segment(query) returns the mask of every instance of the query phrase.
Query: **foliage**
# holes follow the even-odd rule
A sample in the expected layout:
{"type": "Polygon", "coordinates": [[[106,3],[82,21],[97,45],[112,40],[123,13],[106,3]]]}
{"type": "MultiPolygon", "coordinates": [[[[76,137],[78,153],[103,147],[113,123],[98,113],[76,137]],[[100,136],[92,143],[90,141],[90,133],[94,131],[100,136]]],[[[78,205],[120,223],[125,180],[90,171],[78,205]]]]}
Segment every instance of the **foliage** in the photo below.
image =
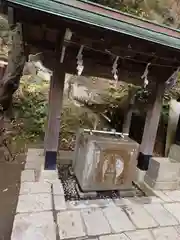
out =
{"type": "Polygon", "coordinates": [[[22,119],[23,120],[24,128],[21,134],[21,138],[22,136],[25,138],[32,141],[33,140],[38,138],[42,139],[43,137],[45,119],[47,115],[47,103],[44,95],[38,87],[37,88],[35,84],[30,84],[27,82],[23,82],[21,85],[21,93],[18,92],[15,97],[14,106],[15,111],[16,115],[16,118],[20,120],[22,119]]]}
{"type": "MultiPolygon", "coordinates": [[[[17,134],[14,140],[22,142],[22,138],[25,143],[39,142],[44,142],[45,123],[46,124],[48,109],[48,98],[47,94],[49,86],[49,84],[47,81],[35,82],[31,82],[30,83],[31,79],[22,79],[20,88],[16,94],[14,98],[14,108],[16,116],[16,121],[21,123],[21,129],[19,129],[19,134],[17,134]]],[[[64,105],[61,117],[61,148],[66,149],[72,149],[74,146],[75,133],[79,127],[89,128],[93,128],[94,115],[89,113],[89,111],[85,109],[77,107],[71,102],[66,102],[66,104],[64,105]]]]}
{"type": "MultiPolygon", "coordinates": [[[[105,124],[101,121],[102,125],[100,127],[109,125],[110,128],[116,128],[119,132],[124,111],[128,105],[129,98],[129,94],[131,95],[136,94],[139,103],[138,107],[142,105],[140,109],[142,117],[146,107],[149,92],[144,91],[144,89],[127,84],[123,84],[117,89],[112,87],[106,91],[102,97],[105,104],[96,105],[98,104],[84,103],[84,107],[75,106],[73,102],[65,100],[62,113],[61,122],[60,149],[74,149],[76,131],[80,127],[93,129],[96,116],[100,117],[101,113],[108,117],[112,121],[108,123],[107,119],[105,124]]],[[[28,78],[22,78],[20,89],[19,89],[14,98],[14,106],[16,119],[14,123],[18,128],[16,126],[16,133],[12,139],[17,144],[27,144],[35,142],[39,143],[43,143],[44,139],[44,132],[47,115],[47,103],[48,98],[47,93],[48,93],[49,83],[45,81],[38,82],[32,82],[32,79],[28,78]]],[[[164,99],[163,112],[162,110],[163,119],[167,124],[168,108],[168,103],[170,98],[169,94],[166,94],[164,99]]],[[[180,90],[176,87],[177,93],[180,90]]],[[[141,131],[140,128],[135,131],[141,131]]]]}
{"type": "Polygon", "coordinates": [[[132,14],[140,17],[147,18],[148,16],[148,14],[140,7],[139,2],[140,1],[127,1],[130,3],[126,3],[122,0],[123,1],[117,0],[90,0],[93,2],[108,6],[129,14],[132,14]]]}
{"type": "Polygon", "coordinates": [[[129,91],[130,90],[132,85],[126,84],[125,83],[123,84],[117,88],[113,87],[111,87],[108,89],[107,90],[102,96],[103,101],[107,104],[108,104],[110,108],[114,108],[119,107],[120,104],[121,106],[121,101],[125,98],[127,98],[129,91]]]}
{"type": "Polygon", "coordinates": [[[147,12],[149,13],[150,19],[155,20],[159,23],[171,26],[177,28],[179,28],[180,24],[180,4],[179,0],[144,0],[143,3],[143,9],[147,12]]]}
{"type": "Polygon", "coordinates": [[[8,120],[1,115],[0,120],[0,156],[5,158],[4,159],[7,161],[12,161],[15,159],[15,155],[13,153],[13,141],[16,135],[19,134],[19,131],[21,127],[21,124],[15,121],[12,121],[12,122],[8,120]]]}
{"type": "Polygon", "coordinates": [[[122,11],[131,14],[141,17],[150,19],[151,20],[167,25],[172,26],[176,28],[179,28],[180,24],[180,7],[179,0],[90,0],[96,3],[102,4],[122,11]]]}
{"type": "Polygon", "coordinates": [[[136,109],[137,110],[143,114],[146,110],[148,103],[152,97],[152,94],[153,90],[151,87],[147,88],[144,88],[140,86],[136,86],[132,84],[127,84],[123,83],[119,88],[109,88],[105,95],[103,96],[104,102],[106,102],[105,110],[110,109],[111,109],[112,112],[114,108],[121,109],[121,111],[126,111],[133,96],[135,96],[135,100],[134,106],[136,109]]]}
{"type": "Polygon", "coordinates": [[[8,21],[6,17],[0,14],[0,39],[1,37],[4,42],[4,44],[7,44],[8,43],[9,33],[9,28],[8,21]]]}
{"type": "Polygon", "coordinates": [[[95,121],[94,114],[90,113],[86,108],[75,106],[73,102],[69,101],[70,102],[66,102],[66,105],[64,105],[62,113],[61,126],[61,134],[60,132],[61,143],[60,148],[65,149],[72,149],[74,148],[75,140],[75,136],[78,129],[82,127],[83,128],[88,128],[92,129],[94,121],[95,121]]]}

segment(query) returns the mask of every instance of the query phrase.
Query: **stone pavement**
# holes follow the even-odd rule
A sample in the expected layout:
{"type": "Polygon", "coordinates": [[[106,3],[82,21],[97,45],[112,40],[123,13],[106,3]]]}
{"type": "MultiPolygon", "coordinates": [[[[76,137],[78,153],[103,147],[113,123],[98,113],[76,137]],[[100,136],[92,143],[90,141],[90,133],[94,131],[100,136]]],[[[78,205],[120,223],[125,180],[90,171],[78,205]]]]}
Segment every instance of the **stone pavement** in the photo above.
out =
{"type": "Polygon", "coordinates": [[[147,197],[111,200],[111,199],[94,200],[65,202],[63,187],[58,177],[57,171],[45,171],[40,169],[43,163],[42,150],[30,149],[28,152],[25,169],[22,173],[21,180],[21,186],[17,208],[13,226],[11,240],[57,240],[66,239],[117,240],[180,240],[180,191],[154,191],[155,196],[147,197]]]}

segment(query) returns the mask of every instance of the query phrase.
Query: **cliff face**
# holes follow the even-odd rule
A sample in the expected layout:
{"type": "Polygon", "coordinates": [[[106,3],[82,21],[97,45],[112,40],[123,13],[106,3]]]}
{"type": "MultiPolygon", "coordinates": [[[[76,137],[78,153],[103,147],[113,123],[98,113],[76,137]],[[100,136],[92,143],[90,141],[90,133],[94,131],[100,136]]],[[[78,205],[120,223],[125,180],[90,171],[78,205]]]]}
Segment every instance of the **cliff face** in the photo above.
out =
{"type": "MultiPolygon", "coordinates": [[[[149,19],[153,21],[161,24],[165,24],[176,28],[180,28],[180,0],[123,0],[118,2],[122,2],[126,5],[130,6],[131,8],[135,7],[142,8],[142,10],[147,14],[145,14],[149,19]]],[[[119,1],[115,1],[113,2],[117,2],[119,1]]]]}
{"type": "Polygon", "coordinates": [[[148,14],[150,19],[159,23],[168,25],[176,28],[180,28],[180,0],[145,0],[141,1],[140,5],[148,14]]]}
{"type": "Polygon", "coordinates": [[[152,21],[162,24],[165,24],[176,28],[180,28],[180,0],[91,0],[91,1],[109,6],[129,13],[137,15],[141,17],[145,17],[152,21]]]}
{"type": "Polygon", "coordinates": [[[7,47],[9,35],[9,29],[8,22],[6,17],[0,14],[0,60],[6,60],[8,55],[8,47],[7,47]]]}

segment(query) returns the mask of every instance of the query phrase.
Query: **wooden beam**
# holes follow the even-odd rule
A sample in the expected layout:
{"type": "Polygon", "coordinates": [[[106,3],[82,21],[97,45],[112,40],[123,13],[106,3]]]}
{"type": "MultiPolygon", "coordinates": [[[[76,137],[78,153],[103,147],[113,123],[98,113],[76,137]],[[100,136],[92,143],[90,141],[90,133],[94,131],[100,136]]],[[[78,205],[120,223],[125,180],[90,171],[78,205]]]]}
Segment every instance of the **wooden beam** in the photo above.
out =
{"type": "Polygon", "coordinates": [[[12,7],[8,7],[8,22],[11,28],[12,26],[13,25],[14,25],[16,21],[15,18],[14,9],[12,7]]]}
{"type": "Polygon", "coordinates": [[[164,89],[165,85],[162,83],[157,86],[157,90],[155,99],[153,103],[149,106],[149,109],[147,113],[146,119],[143,136],[142,138],[142,142],[140,147],[140,151],[138,161],[138,168],[145,171],[148,169],[150,158],[152,157],[155,143],[160,118],[162,106],[163,97],[164,93],[164,89]]]}
{"type": "MultiPolygon", "coordinates": [[[[51,29],[54,33],[60,31],[65,28],[70,28],[72,31],[74,36],[72,41],[76,41],[81,44],[89,44],[94,47],[94,45],[96,42],[100,48],[112,50],[116,55],[122,54],[121,49],[125,50],[125,48],[129,52],[126,56],[135,51],[143,52],[146,56],[148,53],[150,58],[149,61],[156,56],[160,57],[164,57],[170,59],[176,66],[176,62],[175,58],[177,58],[177,66],[180,59],[180,52],[172,48],[148,41],[124,34],[117,33],[100,28],[96,27],[91,27],[87,24],[77,22],[58,17],[59,16],[50,15],[47,13],[43,13],[36,10],[33,11],[33,20],[32,15],[31,9],[16,8],[17,15],[18,21],[32,25],[40,27],[42,25],[46,25],[47,29],[51,29]],[[85,39],[85,43],[80,42],[85,39]],[[61,28],[58,27],[61,26],[61,28]]],[[[31,34],[29,35],[34,35],[35,31],[28,31],[28,27],[26,30],[31,34]]],[[[56,38],[54,35],[53,40],[54,38],[54,42],[56,38]]]]}
{"type": "Polygon", "coordinates": [[[56,64],[51,81],[50,85],[49,98],[49,108],[48,119],[48,123],[45,135],[45,169],[49,170],[53,170],[56,169],[56,162],[59,143],[60,123],[61,114],[63,98],[63,94],[65,77],[65,72],[57,60],[56,64]]]}

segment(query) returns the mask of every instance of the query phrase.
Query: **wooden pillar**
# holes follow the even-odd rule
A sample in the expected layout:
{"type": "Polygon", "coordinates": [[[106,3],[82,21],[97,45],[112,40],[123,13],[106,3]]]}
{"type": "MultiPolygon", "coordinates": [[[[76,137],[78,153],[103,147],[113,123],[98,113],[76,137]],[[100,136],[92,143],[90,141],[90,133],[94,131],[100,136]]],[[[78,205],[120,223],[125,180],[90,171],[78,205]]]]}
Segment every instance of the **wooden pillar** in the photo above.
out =
{"type": "Polygon", "coordinates": [[[126,115],[124,119],[123,128],[122,127],[122,132],[126,134],[129,134],[131,125],[131,121],[133,112],[133,107],[135,99],[135,95],[133,96],[131,96],[130,101],[126,115]]]}
{"type": "Polygon", "coordinates": [[[53,76],[52,76],[50,84],[49,99],[49,105],[48,122],[46,131],[45,136],[45,169],[49,170],[53,170],[56,169],[56,164],[58,149],[59,143],[60,123],[61,114],[63,99],[63,94],[65,77],[65,73],[63,69],[60,64],[57,64],[53,72],[53,76]]]}
{"type": "Polygon", "coordinates": [[[4,74],[4,66],[2,65],[0,65],[0,79],[2,79],[4,74]]]}
{"type": "Polygon", "coordinates": [[[145,171],[148,169],[150,158],[152,157],[155,143],[158,127],[161,113],[163,97],[164,93],[164,83],[162,83],[157,86],[157,90],[155,99],[153,103],[149,106],[149,109],[147,113],[146,119],[143,136],[142,138],[142,142],[140,147],[140,151],[138,161],[138,168],[145,171]]]}

